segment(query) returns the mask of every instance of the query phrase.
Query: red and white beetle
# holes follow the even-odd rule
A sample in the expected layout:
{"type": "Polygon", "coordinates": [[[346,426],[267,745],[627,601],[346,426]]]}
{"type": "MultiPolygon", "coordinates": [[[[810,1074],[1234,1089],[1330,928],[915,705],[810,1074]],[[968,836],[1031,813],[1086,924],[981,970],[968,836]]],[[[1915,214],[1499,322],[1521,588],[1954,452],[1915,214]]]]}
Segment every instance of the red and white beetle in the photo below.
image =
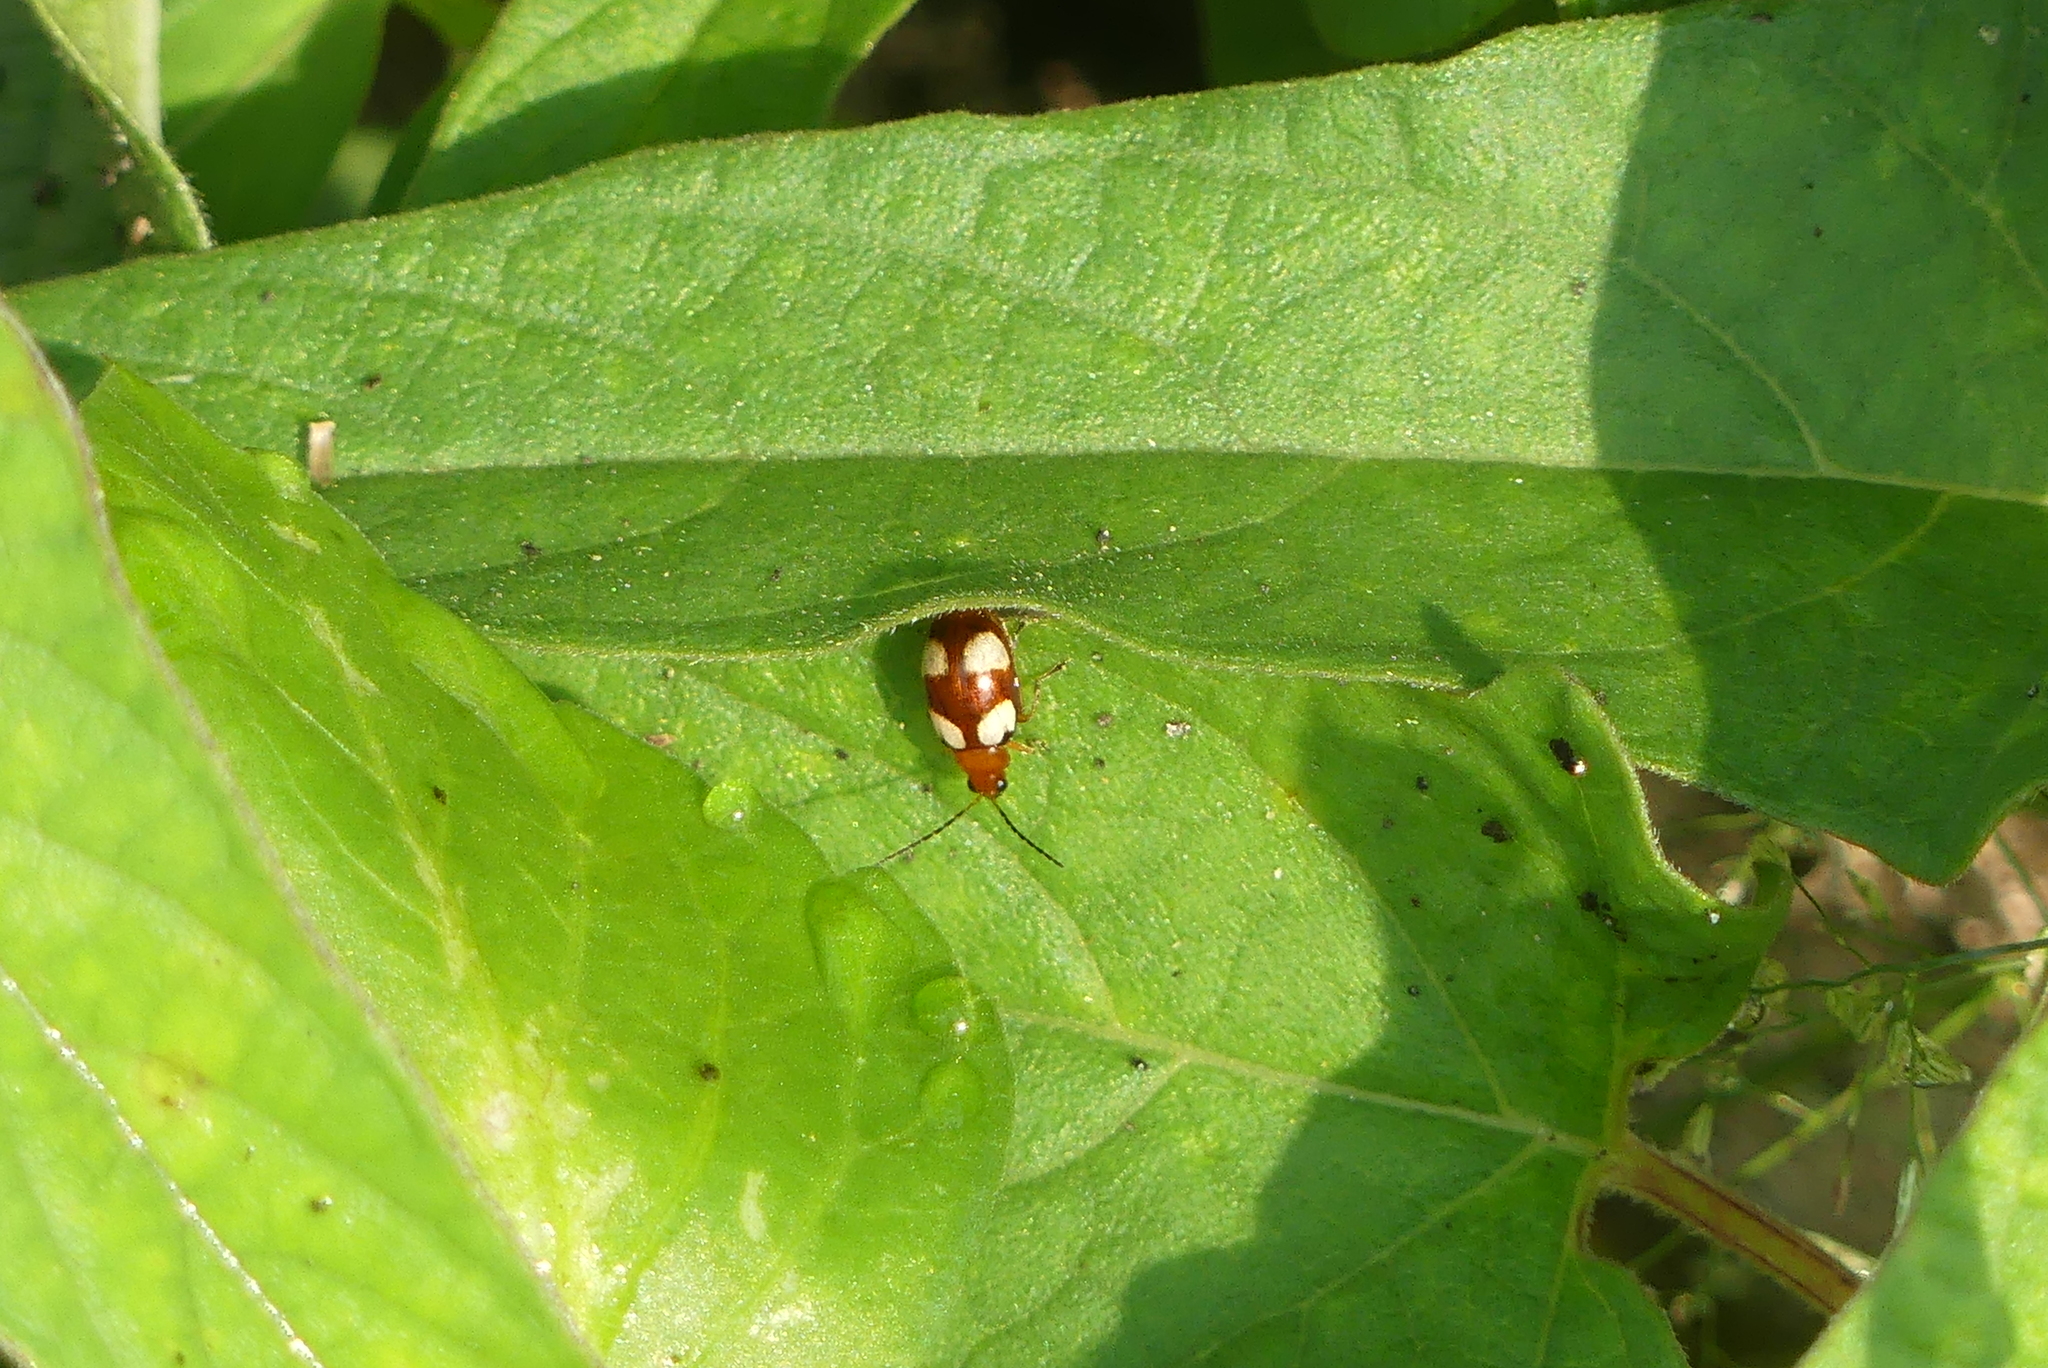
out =
{"type": "Polygon", "coordinates": [[[996,799],[1007,789],[1006,771],[1011,758],[1008,747],[1020,721],[1019,692],[1012,641],[998,616],[984,610],[957,610],[934,618],[921,660],[930,721],[962,769],[975,798],[939,826],[886,858],[897,858],[941,833],[979,802],[987,799],[1018,838],[1057,866],[1060,862],[1018,829],[996,799]]]}

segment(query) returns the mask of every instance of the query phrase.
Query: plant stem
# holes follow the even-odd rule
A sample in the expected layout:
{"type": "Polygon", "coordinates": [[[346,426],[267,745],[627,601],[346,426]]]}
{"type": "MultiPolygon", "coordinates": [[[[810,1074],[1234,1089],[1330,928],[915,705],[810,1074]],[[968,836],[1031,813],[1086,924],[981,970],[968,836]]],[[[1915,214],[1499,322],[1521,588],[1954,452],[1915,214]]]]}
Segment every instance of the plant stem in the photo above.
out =
{"type": "Polygon", "coordinates": [[[1756,1207],[1740,1195],[1687,1168],[1632,1137],[1606,1155],[1602,1181],[1607,1189],[1649,1202],[1751,1262],[1826,1315],[1836,1314],[1861,1285],[1857,1275],[1798,1229],[1756,1207]]]}
{"type": "MultiPolygon", "coordinates": [[[[1735,1170],[1733,1180],[1739,1183],[1748,1182],[1773,1168],[1796,1150],[1858,1109],[1875,1076],[1866,1071],[1783,1137],[1752,1157],[1735,1170]]],[[[1989,1005],[1990,996],[1979,992],[1958,1006],[1928,1030],[1928,1037],[1945,1046],[1961,1035],[1989,1005]]]]}
{"type": "Polygon", "coordinates": [[[1929,975],[1951,968],[1965,967],[2006,958],[2025,956],[2048,948],[2048,937],[1963,951],[1918,961],[1873,964],[1840,978],[1792,980],[1753,990],[1759,995],[1783,993],[1803,989],[1824,989],[1842,987],[1867,978],[1888,974],[1917,977],[1929,975]]]}

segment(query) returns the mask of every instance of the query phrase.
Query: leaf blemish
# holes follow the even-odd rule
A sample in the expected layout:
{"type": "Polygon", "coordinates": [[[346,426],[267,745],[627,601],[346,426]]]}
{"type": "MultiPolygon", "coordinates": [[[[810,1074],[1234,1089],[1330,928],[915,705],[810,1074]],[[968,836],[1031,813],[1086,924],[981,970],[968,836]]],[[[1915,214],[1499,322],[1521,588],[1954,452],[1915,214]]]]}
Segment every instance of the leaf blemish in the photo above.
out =
{"type": "Polygon", "coordinates": [[[1496,844],[1509,842],[1512,838],[1511,834],[1501,820],[1497,818],[1489,818],[1482,824],[1480,831],[1496,844]]]}

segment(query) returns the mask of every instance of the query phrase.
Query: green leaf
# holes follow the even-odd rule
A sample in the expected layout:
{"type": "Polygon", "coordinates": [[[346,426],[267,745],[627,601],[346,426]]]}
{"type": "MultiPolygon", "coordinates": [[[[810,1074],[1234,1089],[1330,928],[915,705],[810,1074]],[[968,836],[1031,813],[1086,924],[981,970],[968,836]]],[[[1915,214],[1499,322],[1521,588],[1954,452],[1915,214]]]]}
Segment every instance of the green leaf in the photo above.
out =
{"type": "Polygon", "coordinates": [[[1202,35],[1204,62],[1212,85],[1226,85],[1289,79],[1347,70],[1363,63],[1331,50],[1323,43],[1304,0],[1268,0],[1267,4],[1239,0],[1202,0],[1202,35]]]}
{"type": "Polygon", "coordinates": [[[2036,1028],[2017,1045],[1979,1098],[1972,1119],[1932,1172],[1909,1223],[1866,1289],[1853,1300],[1802,1362],[1803,1368],[1983,1368],[2048,1362],[2048,1184],[2048,1033],[2036,1028]]]}
{"type": "Polygon", "coordinates": [[[489,32],[501,12],[494,0],[405,0],[406,7],[433,28],[448,48],[459,56],[478,46],[489,32]]]}
{"type": "Polygon", "coordinates": [[[411,1081],[313,939],[122,586],[96,512],[92,473],[54,385],[9,319],[0,367],[0,751],[0,1081],[8,1100],[0,1116],[0,1339],[46,1364],[295,1361],[309,1348],[322,1361],[439,1364],[576,1364],[539,1287],[444,1146],[411,1081]]]}
{"type": "MultiPolygon", "coordinates": [[[[99,264],[111,258],[108,249],[192,251],[213,242],[195,194],[162,142],[156,58],[159,13],[153,0],[0,0],[0,56],[7,57],[8,89],[0,89],[0,119],[27,118],[17,126],[24,140],[0,144],[27,155],[0,178],[0,194],[24,172],[41,184],[54,174],[56,194],[77,198],[76,218],[31,230],[44,244],[10,280],[99,264]],[[70,78],[61,81],[48,64],[53,52],[70,78]],[[42,32],[42,47],[27,30],[31,20],[42,32]],[[16,75],[28,78],[18,96],[12,88],[16,75]],[[77,106],[80,98],[90,103],[91,119],[77,106]]],[[[18,239],[19,200],[0,208],[0,233],[18,239]]]]}
{"type": "Polygon", "coordinates": [[[529,184],[629,150],[657,144],[822,124],[842,80],[908,5],[908,0],[806,0],[785,5],[716,0],[512,0],[455,89],[405,200],[410,205],[433,204],[529,184]]]}
{"type": "MultiPolygon", "coordinates": [[[[55,923],[101,912],[120,875],[108,867],[99,880],[66,877],[66,867],[92,862],[91,844],[55,840],[67,803],[52,771],[74,763],[78,780],[112,782],[105,813],[139,790],[191,799],[168,812],[177,836],[246,845],[120,599],[108,548],[91,525],[89,476],[58,386],[40,367],[10,314],[0,335],[0,476],[10,494],[0,507],[0,759],[9,777],[0,826],[0,1085],[0,1342],[44,1365],[166,1359],[177,1346],[210,1346],[226,1361],[283,1365],[292,1358],[270,1310],[210,1242],[208,1226],[180,1207],[172,1179],[124,1134],[119,1102],[46,1017],[18,929],[25,916],[55,923]],[[105,770],[93,776],[74,739],[100,744],[105,770]],[[153,764],[116,759],[122,741],[137,742],[153,764]]],[[[115,853],[127,838],[146,854],[153,821],[139,813],[127,833],[107,821],[96,844],[115,853]]],[[[255,898],[264,897],[260,875],[242,881],[255,898]]],[[[143,1102],[144,1121],[160,1109],[143,1102]]]]}
{"type": "Polygon", "coordinates": [[[224,242],[260,236],[302,226],[371,83],[387,0],[166,0],[163,23],[163,92],[167,139],[204,197],[216,232],[224,242]]]}
{"type": "MultiPolygon", "coordinates": [[[[1475,696],[1182,668],[1059,623],[1031,622],[1017,636],[1023,670],[1066,669],[1041,683],[1004,807],[1064,868],[1040,859],[982,807],[893,867],[1003,1013],[1017,1072],[1018,1113],[1003,1194],[973,1278],[965,1351],[942,1361],[1005,1364],[1267,1362],[1341,1364],[1391,1362],[1402,1345],[1422,1362],[1678,1363],[1662,1317],[1627,1276],[1576,1251],[1577,1205],[1593,1157],[1625,1123],[1626,1080],[1642,1057],[1690,1051],[1718,1031],[1738,1002],[1778,913],[1719,908],[1671,873],[1654,851],[1630,769],[1589,696],[1547,670],[1517,672],[1475,696]],[[1475,1290],[1446,1299],[1446,1278],[1475,1290]]],[[[923,716],[918,632],[905,629],[854,652],[721,664],[529,651],[528,669],[637,730],[662,730],[705,771],[750,782],[801,820],[836,867],[869,862],[957,809],[966,787],[923,716]]]]}
{"type": "Polygon", "coordinates": [[[122,108],[144,130],[154,135],[160,132],[162,120],[157,47],[160,23],[159,0],[30,0],[45,21],[75,53],[82,72],[88,73],[103,97],[122,108]]]}
{"type": "Polygon", "coordinates": [[[1967,1083],[1973,1078],[1970,1069],[1937,1041],[1906,1019],[1890,1022],[1885,1033],[1884,1077],[1922,1088],[1946,1086],[1967,1083]]]}
{"type": "Polygon", "coordinates": [[[108,125],[61,60],[24,0],[0,0],[0,68],[7,76],[0,88],[0,282],[6,285],[103,266],[119,260],[127,221],[103,175],[123,155],[108,125]]]}
{"type": "MultiPolygon", "coordinates": [[[[1512,8],[1539,9],[1515,0],[1406,0],[1402,3],[1385,3],[1381,0],[1299,0],[1326,49],[1363,63],[1410,59],[1453,50],[1472,40],[1512,8]]],[[[1540,8],[1555,15],[1555,7],[1544,3],[1540,8]]]]}
{"type": "Polygon", "coordinates": [[[721,1364],[904,1363],[936,1332],[959,1286],[961,1256],[998,1171],[1009,1118],[1007,1075],[999,1033],[934,931],[884,878],[834,879],[797,829],[740,787],[706,788],[661,752],[543,694],[452,616],[405,591],[288,461],[232,452],[156,392],[114,371],[86,402],[124,562],[177,671],[209,718],[312,923],[427,1084],[462,1162],[502,1212],[585,1343],[612,1360],[655,1363],[682,1351],[721,1364]]]}
{"type": "Polygon", "coordinates": [[[344,474],[537,465],[366,494],[356,506],[396,565],[500,632],[605,650],[756,651],[840,642],[951,602],[1053,607],[1157,652],[1286,670],[1478,684],[1516,661],[1559,661],[1605,695],[1638,759],[1793,820],[1842,832],[1926,879],[1960,869],[2002,810],[2048,775],[2048,702],[2040,697],[2043,621],[2038,394],[2048,391],[2048,302],[2035,271],[2048,193],[2037,9],[2002,7],[1793,4],[1762,25],[1742,11],[1702,10],[1522,31],[1451,62],[1012,122],[949,118],[849,133],[685,147],[619,161],[525,193],[223,254],[35,287],[23,304],[46,337],[194,381],[181,394],[236,442],[287,448],[304,418],[335,417],[344,474]],[[648,573],[588,558],[623,534],[648,573]],[[520,539],[561,555],[526,576],[520,539]]]}

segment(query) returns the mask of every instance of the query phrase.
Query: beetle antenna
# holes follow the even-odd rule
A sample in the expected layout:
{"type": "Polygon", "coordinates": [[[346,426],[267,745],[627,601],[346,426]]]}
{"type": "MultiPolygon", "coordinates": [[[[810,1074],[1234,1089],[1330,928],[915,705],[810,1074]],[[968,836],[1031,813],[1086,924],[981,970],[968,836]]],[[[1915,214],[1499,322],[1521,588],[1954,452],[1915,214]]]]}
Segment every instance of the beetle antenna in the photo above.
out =
{"type": "MultiPolygon", "coordinates": [[[[967,814],[975,805],[984,800],[983,796],[978,795],[968,803],[931,830],[890,854],[876,863],[885,863],[905,855],[941,834],[967,814]]],[[[1034,851],[1058,867],[1065,868],[1064,864],[1027,835],[1018,827],[998,802],[989,797],[990,804],[1017,838],[1034,851]]]]}
{"type": "Polygon", "coordinates": [[[907,854],[942,833],[968,813],[981,799],[978,795],[967,804],[946,819],[936,827],[883,858],[879,863],[886,863],[907,854]]]}
{"type": "Polygon", "coordinates": [[[991,804],[1008,827],[1021,841],[1057,867],[1064,868],[1064,864],[1024,833],[1008,815],[999,802],[990,799],[991,804]]]}

